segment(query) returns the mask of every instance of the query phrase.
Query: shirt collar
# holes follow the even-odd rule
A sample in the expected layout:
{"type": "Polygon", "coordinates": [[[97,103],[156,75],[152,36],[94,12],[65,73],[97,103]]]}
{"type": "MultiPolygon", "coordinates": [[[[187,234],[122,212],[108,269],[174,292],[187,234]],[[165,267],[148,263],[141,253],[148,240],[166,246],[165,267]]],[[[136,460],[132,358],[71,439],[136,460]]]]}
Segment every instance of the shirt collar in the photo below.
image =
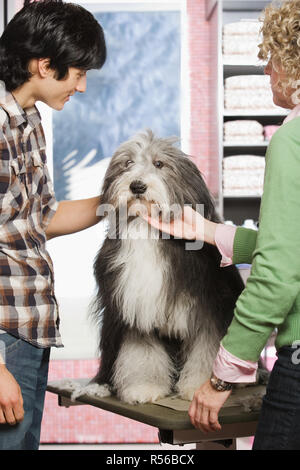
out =
{"type": "Polygon", "coordinates": [[[295,118],[300,116],[300,104],[297,104],[287,116],[284,120],[283,123],[284,124],[295,118]]]}
{"type": "Polygon", "coordinates": [[[41,117],[39,112],[36,106],[23,110],[19,104],[15,99],[11,93],[6,90],[4,82],[0,80],[0,106],[5,110],[9,117],[10,121],[10,127],[14,128],[28,122],[33,129],[41,122],[41,117]]]}

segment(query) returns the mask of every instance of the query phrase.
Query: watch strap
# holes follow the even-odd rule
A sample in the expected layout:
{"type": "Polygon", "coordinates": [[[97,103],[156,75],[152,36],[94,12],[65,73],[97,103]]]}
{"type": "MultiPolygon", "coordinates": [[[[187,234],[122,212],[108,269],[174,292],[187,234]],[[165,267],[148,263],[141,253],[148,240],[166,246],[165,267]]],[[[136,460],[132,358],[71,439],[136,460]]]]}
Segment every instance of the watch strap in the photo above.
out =
{"type": "Polygon", "coordinates": [[[210,382],[213,388],[218,391],[227,391],[232,390],[233,386],[233,384],[229,382],[224,381],[218,378],[213,374],[212,373],[210,380],[210,382]]]}

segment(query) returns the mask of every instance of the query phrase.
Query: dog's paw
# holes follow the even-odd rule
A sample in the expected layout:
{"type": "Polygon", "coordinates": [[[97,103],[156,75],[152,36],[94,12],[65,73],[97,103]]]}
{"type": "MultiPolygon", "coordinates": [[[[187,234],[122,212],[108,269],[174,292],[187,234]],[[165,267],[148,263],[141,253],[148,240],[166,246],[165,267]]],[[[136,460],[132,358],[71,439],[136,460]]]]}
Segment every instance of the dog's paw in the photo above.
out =
{"type": "Polygon", "coordinates": [[[95,383],[91,383],[87,385],[78,389],[74,390],[71,396],[71,400],[74,401],[79,397],[85,395],[102,398],[107,397],[111,395],[111,392],[109,387],[108,384],[98,385],[100,384],[95,383]]]}
{"type": "Polygon", "coordinates": [[[142,385],[137,385],[128,387],[124,390],[118,391],[118,395],[121,400],[127,403],[132,404],[141,404],[151,402],[153,402],[170,394],[170,390],[166,387],[160,386],[153,384],[144,384],[142,385]]]}
{"type": "Polygon", "coordinates": [[[180,398],[184,400],[192,401],[196,389],[193,388],[193,389],[182,391],[178,393],[179,397],[180,398]]]}
{"type": "Polygon", "coordinates": [[[79,389],[81,386],[76,380],[70,379],[63,379],[65,380],[55,381],[52,382],[53,386],[59,390],[75,391],[79,389]]]}
{"type": "Polygon", "coordinates": [[[176,392],[181,399],[191,401],[193,398],[195,391],[197,390],[208,380],[209,376],[204,376],[204,375],[200,378],[198,378],[197,382],[194,380],[190,380],[187,378],[184,380],[179,380],[179,381],[176,385],[176,392]]]}

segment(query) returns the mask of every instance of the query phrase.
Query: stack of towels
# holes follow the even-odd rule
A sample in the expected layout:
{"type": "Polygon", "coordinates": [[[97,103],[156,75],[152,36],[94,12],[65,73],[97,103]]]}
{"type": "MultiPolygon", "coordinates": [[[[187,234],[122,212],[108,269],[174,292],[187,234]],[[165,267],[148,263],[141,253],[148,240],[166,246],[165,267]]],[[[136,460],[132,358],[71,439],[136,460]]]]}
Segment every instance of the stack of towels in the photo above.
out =
{"type": "Polygon", "coordinates": [[[277,110],[281,112],[283,109],[273,104],[273,97],[270,85],[270,78],[265,75],[241,75],[239,76],[232,76],[225,79],[225,88],[224,92],[225,98],[224,105],[226,111],[240,112],[244,113],[248,112],[269,113],[277,110]]]}
{"type": "Polygon", "coordinates": [[[279,129],[280,125],[268,125],[264,126],[255,120],[232,120],[224,123],[224,142],[229,144],[253,145],[265,142],[267,144],[271,139],[274,133],[279,129]]]}
{"type": "Polygon", "coordinates": [[[223,48],[224,62],[229,63],[249,63],[258,62],[257,55],[259,51],[258,45],[260,42],[260,31],[261,25],[260,21],[242,20],[241,21],[227,24],[224,25],[223,30],[223,48]]]}
{"type": "Polygon", "coordinates": [[[228,121],[224,123],[224,142],[228,143],[253,144],[262,143],[264,140],[264,129],[262,125],[258,121],[252,120],[236,120],[232,121],[228,121]]]}
{"type": "Polygon", "coordinates": [[[223,196],[261,196],[263,192],[264,173],[265,167],[265,161],[264,157],[249,155],[239,155],[235,156],[231,156],[223,158],[223,196]]]}

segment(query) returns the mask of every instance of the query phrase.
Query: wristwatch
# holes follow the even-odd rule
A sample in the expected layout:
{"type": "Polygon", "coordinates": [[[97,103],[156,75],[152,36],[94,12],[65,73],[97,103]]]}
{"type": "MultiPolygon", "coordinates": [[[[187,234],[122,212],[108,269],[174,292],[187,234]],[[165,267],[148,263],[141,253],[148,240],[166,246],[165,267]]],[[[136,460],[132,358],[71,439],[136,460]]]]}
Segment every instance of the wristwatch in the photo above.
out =
{"type": "Polygon", "coordinates": [[[213,388],[218,391],[227,391],[232,390],[233,386],[233,384],[222,380],[218,378],[212,373],[210,380],[210,382],[213,388]]]}

